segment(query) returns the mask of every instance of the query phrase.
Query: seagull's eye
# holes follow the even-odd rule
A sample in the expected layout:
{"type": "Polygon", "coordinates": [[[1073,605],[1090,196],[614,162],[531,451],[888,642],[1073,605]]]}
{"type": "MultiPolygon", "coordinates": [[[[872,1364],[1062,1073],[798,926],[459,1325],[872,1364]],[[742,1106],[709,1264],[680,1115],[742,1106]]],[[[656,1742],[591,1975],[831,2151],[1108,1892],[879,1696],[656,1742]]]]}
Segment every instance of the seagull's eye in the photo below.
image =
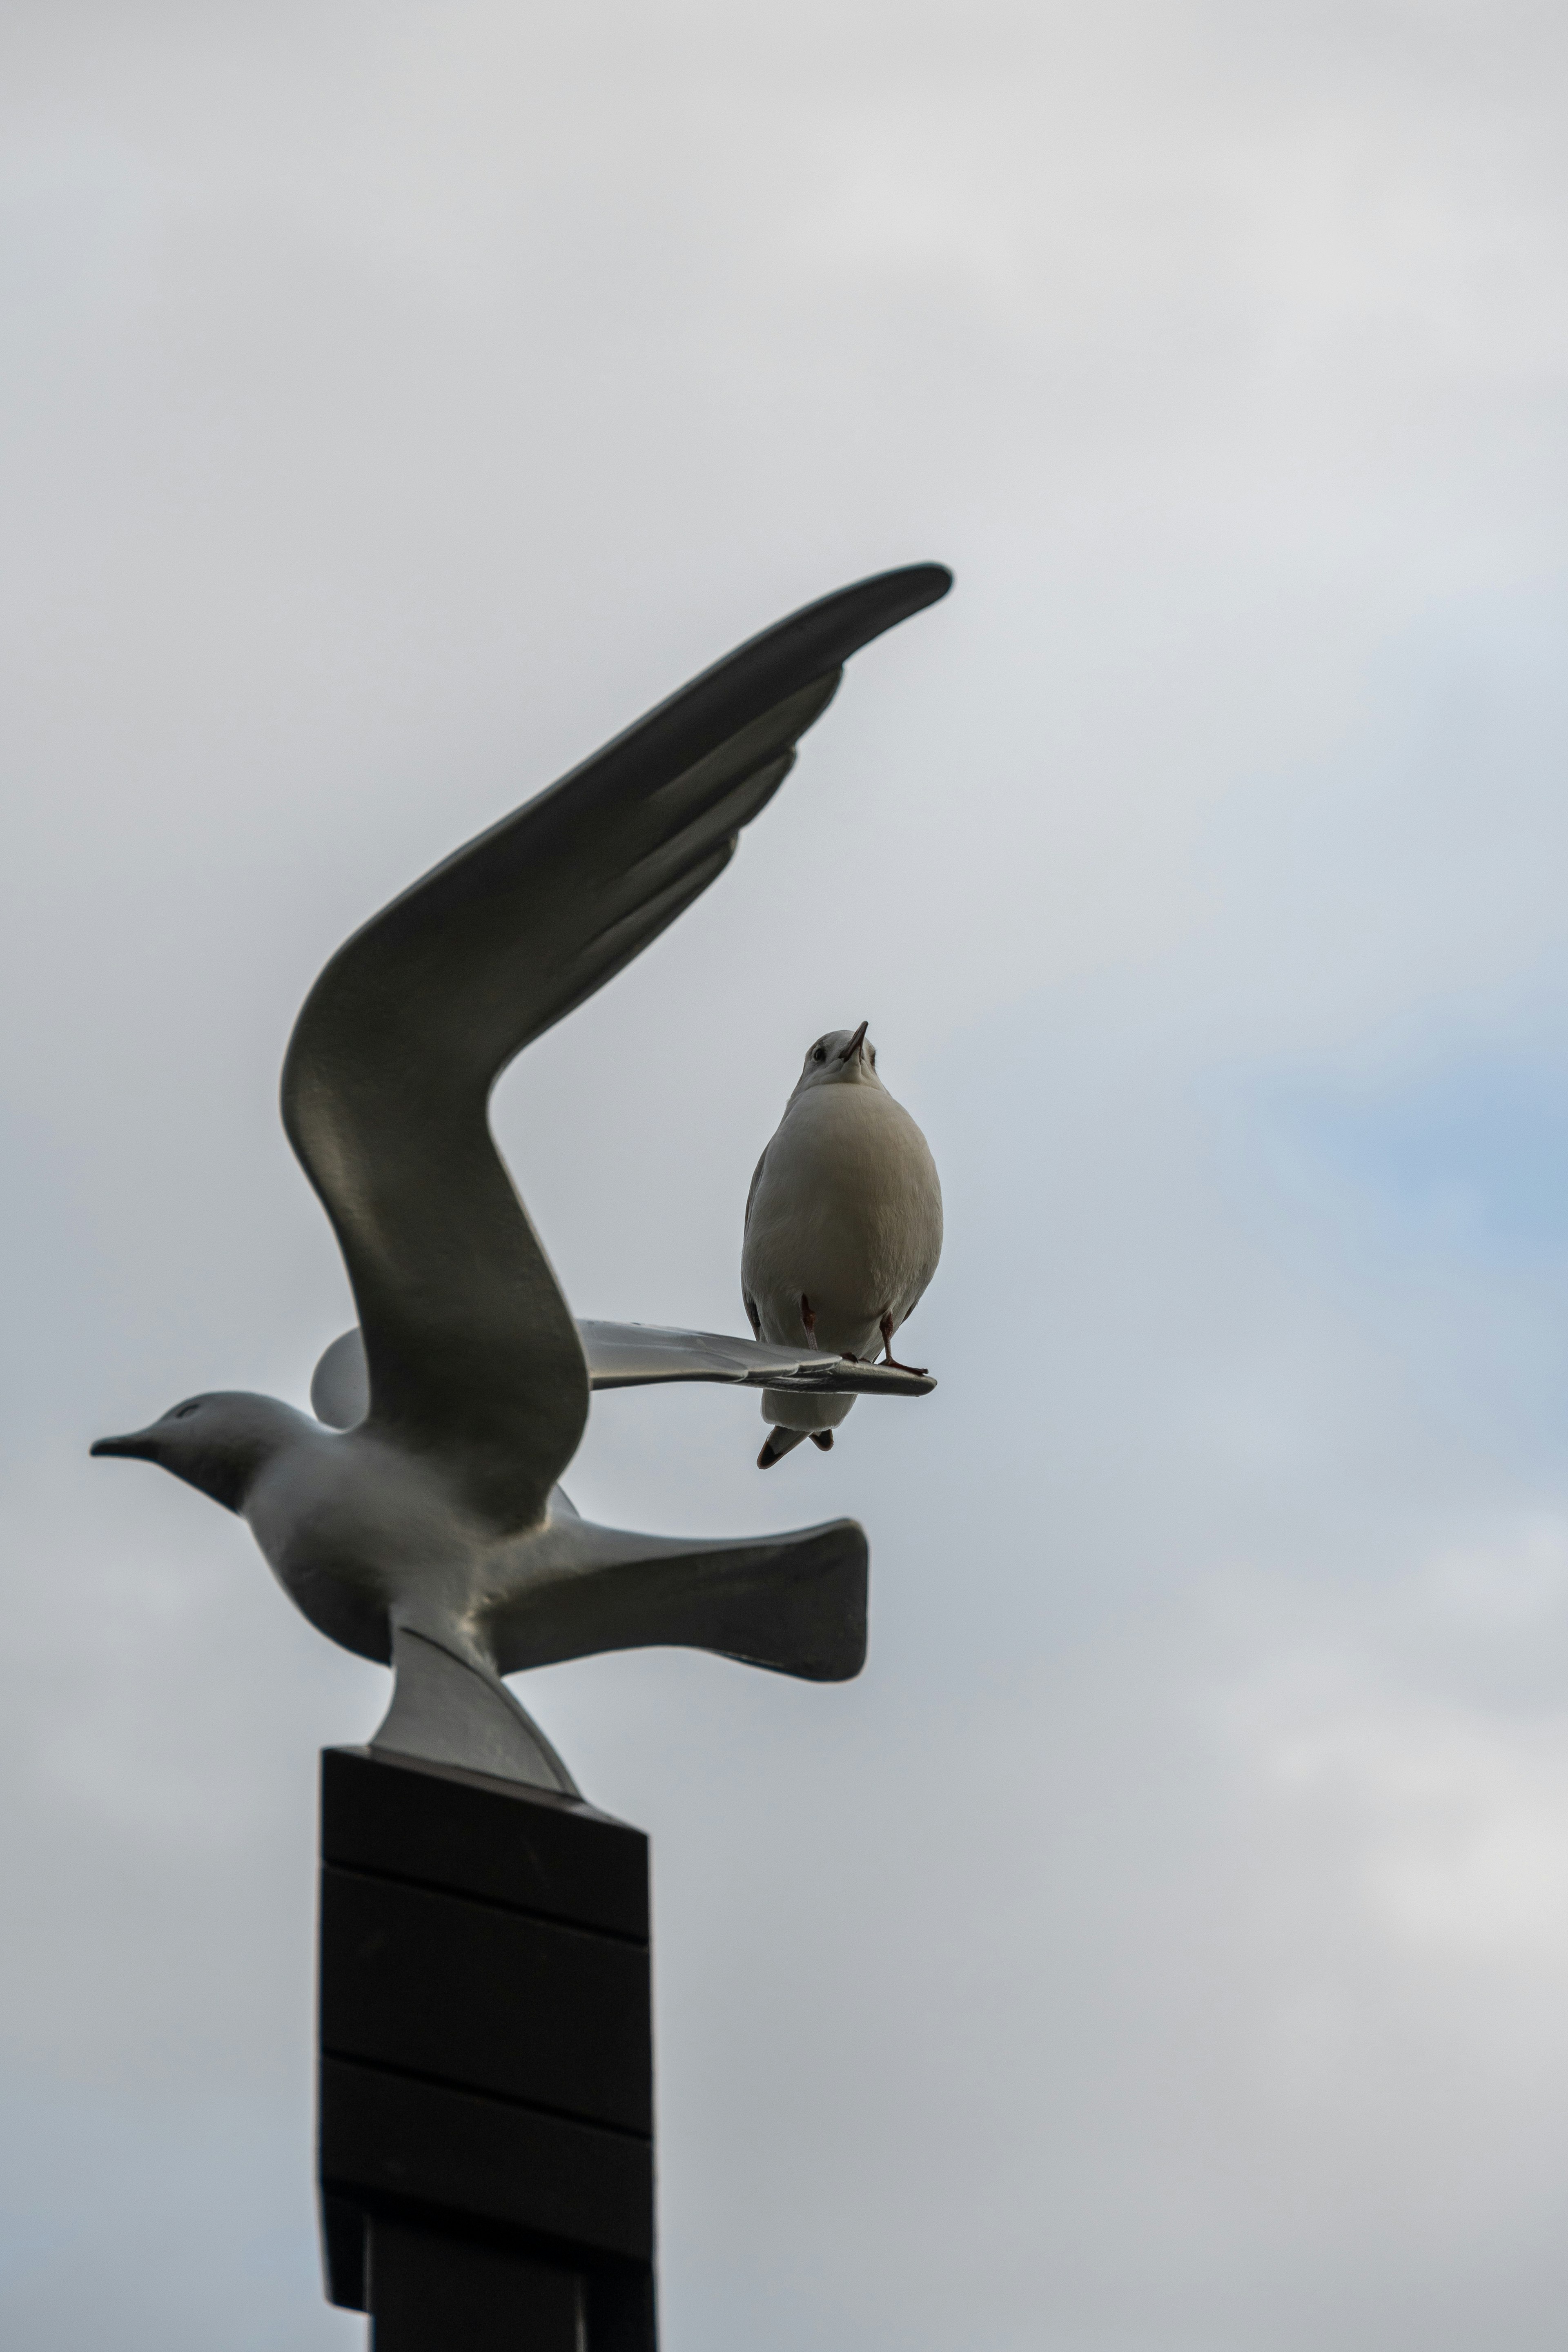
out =
{"type": "Polygon", "coordinates": [[[826,1060],[826,1046],[820,1044],[813,1049],[812,1059],[818,1064],[826,1060]]]}
{"type": "Polygon", "coordinates": [[[200,1400],[192,1400],[184,1403],[174,1411],[168,1417],[172,1418],[185,1418],[193,1414],[199,1409],[200,1400]]]}
{"type": "Polygon", "coordinates": [[[875,1046],[868,1048],[871,1067],[875,1068],[877,1056],[875,1046]]]}

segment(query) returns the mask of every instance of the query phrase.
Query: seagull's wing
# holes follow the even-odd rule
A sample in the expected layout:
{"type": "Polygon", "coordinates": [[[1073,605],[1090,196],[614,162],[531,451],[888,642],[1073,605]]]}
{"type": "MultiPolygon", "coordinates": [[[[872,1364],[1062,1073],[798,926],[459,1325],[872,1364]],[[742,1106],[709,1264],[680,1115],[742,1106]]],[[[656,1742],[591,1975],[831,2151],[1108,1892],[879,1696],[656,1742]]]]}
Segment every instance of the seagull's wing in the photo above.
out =
{"type": "Polygon", "coordinates": [[[749,1186],[742,1227],[742,1240],[749,1232],[750,1221],[756,1194],[767,1156],[767,1146],[760,1157],[749,1186]]]}
{"type": "MultiPolygon", "coordinates": [[[[763,1152],[760,1157],[749,1187],[742,1226],[742,1255],[749,1228],[753,1204],[767,1157],[768,1147],[764,1147],[763,1152]]],[[[742,1303],[752,1330],[753,1339],[760,1343],[761,1323],[754,1299],[742,1288],[742,1303]]]]}
{"type": "MultiPolygon", "coordinates": [[[[930,1376],[883,1365],[872,1365],[812,1351],[799,1351],[728,1336],[648,1326],[585,1320],[576,1324],[594,1391],[673,1382],[708,1382],[809,1392],[916,1396],[929,1393],[937,1384],[930,1376]]],[[[318,1420],[339,1430],[353,1427],[364,1418],[369,1409],[369,1379],[363,1340],[356,1328],[331,1343],[318,1362],[310,1384],[310,1401],[318,1420]]]]}
{"type": "Polygon", "coordinates": [[[933,564],[879,575],[805,608],[729,656],[549,790],[448,858],[353,937],[321,972],[299,1017],[284,1066],[283,1118],[294,1149],[325,1206],[345,1258],[365,1337],[374,1419],[413,1445],[439,1454],[467,1503],[497,1524],[531,1525],[582,1435],[590,1381],[568,1307],[490,1139],[486,1110],[489,1089],[514,1055],[620,971],[708,887],[733,854],[739,831],[767,803],[793,762],[795,743],[831,699],[846,658],[885,630],[946,593],[952,575],[933,564]]]}

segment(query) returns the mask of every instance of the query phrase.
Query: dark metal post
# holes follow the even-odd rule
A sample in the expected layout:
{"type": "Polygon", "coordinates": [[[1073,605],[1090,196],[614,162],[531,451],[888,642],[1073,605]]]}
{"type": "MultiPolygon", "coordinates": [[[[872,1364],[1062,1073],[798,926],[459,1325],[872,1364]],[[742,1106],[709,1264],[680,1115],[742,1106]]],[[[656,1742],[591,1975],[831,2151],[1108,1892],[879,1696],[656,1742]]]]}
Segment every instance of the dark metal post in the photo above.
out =
{"type": "Polygon", "coordinates": [[[371,2314],[373,2352],[655,2352],[653,2119],[647,1839],[583,1803],[458,1769],[350,1748],[323,1752],[319,2006],[319,2172],[327,2291],[332,2303],[371,2314]]]}

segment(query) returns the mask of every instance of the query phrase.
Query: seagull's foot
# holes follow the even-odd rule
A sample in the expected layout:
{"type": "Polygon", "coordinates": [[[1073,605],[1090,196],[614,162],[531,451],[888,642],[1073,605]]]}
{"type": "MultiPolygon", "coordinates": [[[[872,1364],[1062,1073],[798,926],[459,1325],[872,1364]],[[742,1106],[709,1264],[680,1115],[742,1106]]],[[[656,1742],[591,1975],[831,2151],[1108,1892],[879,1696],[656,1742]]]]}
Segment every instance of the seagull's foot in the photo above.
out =
{"type": "Polygon", "coordinates": [[[773,1425],[757,1459],[756,1466],[760,1469],[771,1468],[788,1453],[804,1441],[808,1432],[773,1425]]]}
{"type": "Polygon", "coordinates": [[[826,1453],[833,1449],[834,1442],[834,1433],[831,1429],[810,1433],[812,1442],[818,1449],[826,1453]]]}
{"type": "Polygon", "coordinates": [[[892,1349],[893,1327],[891,1316],[889,1312],[881,1318],[879,1327],[884,1345],[883,1361],[888,1368],[900,1370],[921,1378],[928,1377],[928,1368],[911,1366],[904,1364],[895,1358],[892,1349]]]}

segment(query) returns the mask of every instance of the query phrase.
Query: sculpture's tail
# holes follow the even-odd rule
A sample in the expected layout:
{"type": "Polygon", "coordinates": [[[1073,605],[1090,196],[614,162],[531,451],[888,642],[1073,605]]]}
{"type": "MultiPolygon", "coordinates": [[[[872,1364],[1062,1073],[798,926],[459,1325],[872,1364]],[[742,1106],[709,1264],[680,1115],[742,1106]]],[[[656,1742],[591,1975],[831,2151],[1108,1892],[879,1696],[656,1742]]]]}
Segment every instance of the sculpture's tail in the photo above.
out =
{"type": "Polygon", "coordinates": [[[388,1713],[368,1745],[377,1752],[454,1766],[576,1797],[580,1793],[566,1766],[531,1718],[493,1674],[438,1637],[395,1622],[392,1631],[394,1691],[388,1713]]]}
{"type": "Polygon", "coordinates": [[[839,1682],[859,1674],[866,1655],[868,1550],[863,1529],[848,1519],[757,1540],[690,1542],[638,1536],[565,1517],[552,1522],[539,1580],[490,1621],[487,1630],[502,1674],[609,1650],[661,1645],[690,1646],[806,1679],[839,1682]]]}

